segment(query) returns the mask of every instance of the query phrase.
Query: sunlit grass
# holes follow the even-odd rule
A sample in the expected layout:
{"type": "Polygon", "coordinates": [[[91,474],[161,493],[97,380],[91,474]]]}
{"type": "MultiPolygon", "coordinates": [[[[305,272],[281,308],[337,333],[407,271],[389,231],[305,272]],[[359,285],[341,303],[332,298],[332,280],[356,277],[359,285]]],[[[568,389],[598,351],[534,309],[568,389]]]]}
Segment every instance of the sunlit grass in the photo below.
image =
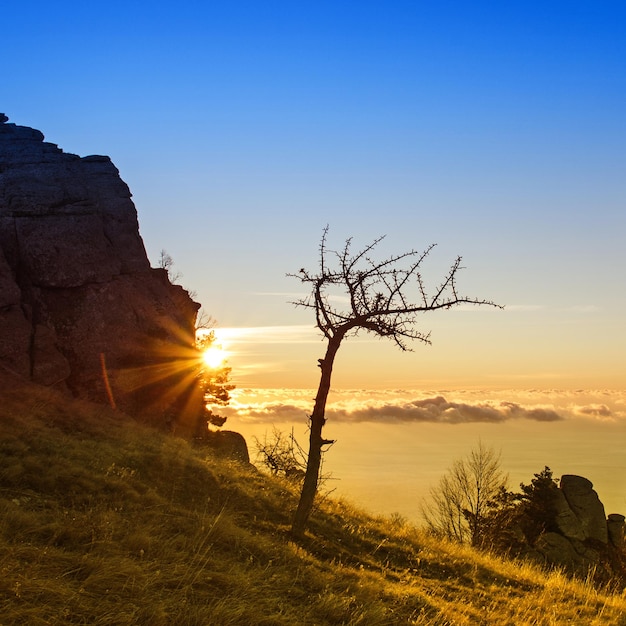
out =
{"type": "Polygon", "coordinates": [[[294,543],[287,534],[297,495],[289,482],[271,478],[250,468],[214,459],[203,449],[137,425],[131,419],[102,407],[71,401],[44,390],[11,386],[0,408],[0,625],[53,624],[128,625],[271,625],[507,624],[511,625],[626,624],[626,600],[621,594],[596,589],[589,583],[476,552],[469,548],[436,540],[397,517],[373,517],[340,500],[325,497],[312,517],[310,531],[302,542],[294,543]]]}

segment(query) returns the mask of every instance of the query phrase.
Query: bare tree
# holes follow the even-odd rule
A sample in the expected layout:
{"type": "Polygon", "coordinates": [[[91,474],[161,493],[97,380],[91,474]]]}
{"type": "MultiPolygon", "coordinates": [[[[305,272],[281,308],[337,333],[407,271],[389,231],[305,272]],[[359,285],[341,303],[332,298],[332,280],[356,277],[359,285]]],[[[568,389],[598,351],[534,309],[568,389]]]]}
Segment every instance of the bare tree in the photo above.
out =
{"type": "Polygon", "coordinates": [[[430,489],[430,502],[422,506],[422,511],[429,529],[439,536],[476,546],[481,545],[485,520],[491,512],[491,506],[494,500],[506,488],[508,476],[501,470],[500,454],[490,447],[485,447],[480,440],[478,447],[472,450],[466,458],[454,462],[452,466],[441,478],[437,486],[430,489]]]}
{"type": "Polygon", "coordinates": [[[167,273],[169,279],[172,284],[177,283],[182,277],[182,273],[173,269],[174,265],[174,261],[172,257],[165,249],[161,249],[157,263],[157,267],[161,269],[165,269],[167,273]]]}
{"type": "Polygon", "coordinates": [[[363,331],[389,338],[403,351],[409,350],[409,341],[416,340],[429,345],[430,335],[416,328],[420,313],[450,308],[462,304],[499,306],[491,301],[460,295],[455,280],[461,267],[461,257],[457,257],[438,287],[429,296],[421,274],[421,266],[435,245],[429,246],[423,253],[413,250],[375,262],[370,256],[384,237],[380,237],[355,254],[351,249],[351,239],[347,240],[341,252],[329,250],[327,246],[328,227],[325,227],[320,245],[319,269],[315,274],[303,269],[292,275],[311,287],[309,297],[298,300],[293,304],[315,311],[316,325],[327,341],[325,357],[318,360],[321,376],[310,422],[309,447],[306,472],[299,502],[292,525],[292,534],[299,537],[303,534],[312,508],[318,485],[321,460],[323,449],[334,441],[323,438],[322,432],[325,422],[325,409],[330,387],[334,361],[343,339],[363,331]],[[343,298],[334,298],[338,289],[343,298]]]}
{"type": "Polygon", "coordinates": [[[255,437],[255,444],[257,451],[257,455],[262,464],[269,469],[273,476],[281,476],[294,480],[300,480],[305,476],[306,460],[306,453],[295,438],[293,427],[289,435],[274,427],[271,436],[265,435],[262,441],[255,437]]]}
{"type": "Polygon", "coordinates": [[[202,308],[200,308],[196,316],[195,327],[196,335],[201,331],[212,331],[216,328],[217,324],[217,320],[202,308]]]}

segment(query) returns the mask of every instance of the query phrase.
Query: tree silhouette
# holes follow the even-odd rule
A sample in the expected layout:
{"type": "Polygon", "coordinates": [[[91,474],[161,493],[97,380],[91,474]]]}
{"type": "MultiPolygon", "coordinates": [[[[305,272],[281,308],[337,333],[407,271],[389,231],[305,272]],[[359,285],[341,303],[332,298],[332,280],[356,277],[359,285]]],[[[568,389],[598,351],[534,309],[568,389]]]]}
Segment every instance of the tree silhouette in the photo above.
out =
{"type": "Polygon", "coordinates": [[[479,440],[477,447],[473,448],[465,458],[454,461],[452,465],[441,478],[436,486],[430,489],[430,501],[421,508],[428,528],[436,535],[461,542],[466,542],[476,547],[484,544],[485,527],[489,516],[493,514],[493,502],[506,490],[507,476],[501,469],[500,456],[493,447],[487,447],[479,440]]]}
{"type": "MultiPolygon", "coordinates": [[[[206,438],[209,425],[220,427],[226,422],[227,418],[214,412],[213,407],[218,406],[227,406],[231,400],[230,393],[235,387],[230,381],[231,368],[225,362],[215,367],[207,366],[200,357],[200,362],[198,376],[204,396],[204,411],[198,417],[194,436],[199,439],[206,438]]],[[[199,336],[196,341],[196,347],[200,354],[213,346],[216,341],[216,333],[212,330],[199,336]]]]}
{"type": "Polygon", "coordinates": [[[378,261],[373,260],[370,256],[384,237],[379,237],[360,251],[353,254],[349,238],[341,251],[334,251],[327,248],[328,225],[323,231],[319,251],[319,268],[314,274],[302,268],[297,274],[289,274],[309,286],[311,290],[307,297],[293,302],[297,306],[314,310],[317,326],[327,341],[325,356],[318,360],[321,376],[310,421],[309,447],[306,472],[297,509],[292,524],[292,534],[297,537],[304,533],[317,491],[322,453],[325,446],[334,442],[321,436],[326,420],[325,411],[335,358],[344,338],[363,331],[391,339],[402,351],[410,350],[409,342],[416,340],[430,345],[430,335],[418,329],[417,323],[421,313],[449,308],[462,304],[499,306],[492,301],[459,295],[455,279],[461,268],[461,257],[457,257],[439,286],[429,296],[420,272],[423,263],[434,247],[434,243],[422,252],[413,250],[378,261]]]}

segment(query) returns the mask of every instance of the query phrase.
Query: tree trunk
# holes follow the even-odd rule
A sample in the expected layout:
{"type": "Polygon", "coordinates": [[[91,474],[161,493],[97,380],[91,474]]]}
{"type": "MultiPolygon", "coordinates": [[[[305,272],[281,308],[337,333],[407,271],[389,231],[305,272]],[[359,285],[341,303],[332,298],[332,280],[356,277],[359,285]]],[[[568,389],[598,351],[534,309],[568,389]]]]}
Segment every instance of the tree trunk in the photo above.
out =
{"type": "Polygon", "coordinates": [[[324,360],[319,361],[321,376],[313,412],[310,418],[310,427],[309,448],[306,471],[299,502],[294,518],[291,531],[295,537],[301,537],[304,533],[312,508],[318,485],[321,462],[322,446],[333,442],[322,438],[322,430],[325,423],[325,410],[327,399],[330,389],[332,371],[335,357],[343,336],[343,335],[330,338],[324,360]]]}

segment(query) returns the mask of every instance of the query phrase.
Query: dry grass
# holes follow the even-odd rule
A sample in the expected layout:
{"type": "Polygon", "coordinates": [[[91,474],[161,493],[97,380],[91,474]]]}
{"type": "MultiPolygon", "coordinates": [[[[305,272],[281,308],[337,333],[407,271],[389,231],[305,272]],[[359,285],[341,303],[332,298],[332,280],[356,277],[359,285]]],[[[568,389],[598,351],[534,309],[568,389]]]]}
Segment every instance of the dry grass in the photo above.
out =
{"type": "Polygon", "coordinates": [[[136,425],[128,417],[87,403],[73,402],[45,390],[4,384],[0,412],[0,625],[76,624],[169,626],[248,625],[464,625],[556,625],[569,624],[626,625],[626,597],[597,589],[590,584],[475,552],[467,548],[434,540],[397,518],[374,518],[342,501],[327,499],[313,517],[311,531],[303,542],[294,544],[287,533],[296,496],[291,485],[244,467],[210,458],[205,450],[136,425]]]}

